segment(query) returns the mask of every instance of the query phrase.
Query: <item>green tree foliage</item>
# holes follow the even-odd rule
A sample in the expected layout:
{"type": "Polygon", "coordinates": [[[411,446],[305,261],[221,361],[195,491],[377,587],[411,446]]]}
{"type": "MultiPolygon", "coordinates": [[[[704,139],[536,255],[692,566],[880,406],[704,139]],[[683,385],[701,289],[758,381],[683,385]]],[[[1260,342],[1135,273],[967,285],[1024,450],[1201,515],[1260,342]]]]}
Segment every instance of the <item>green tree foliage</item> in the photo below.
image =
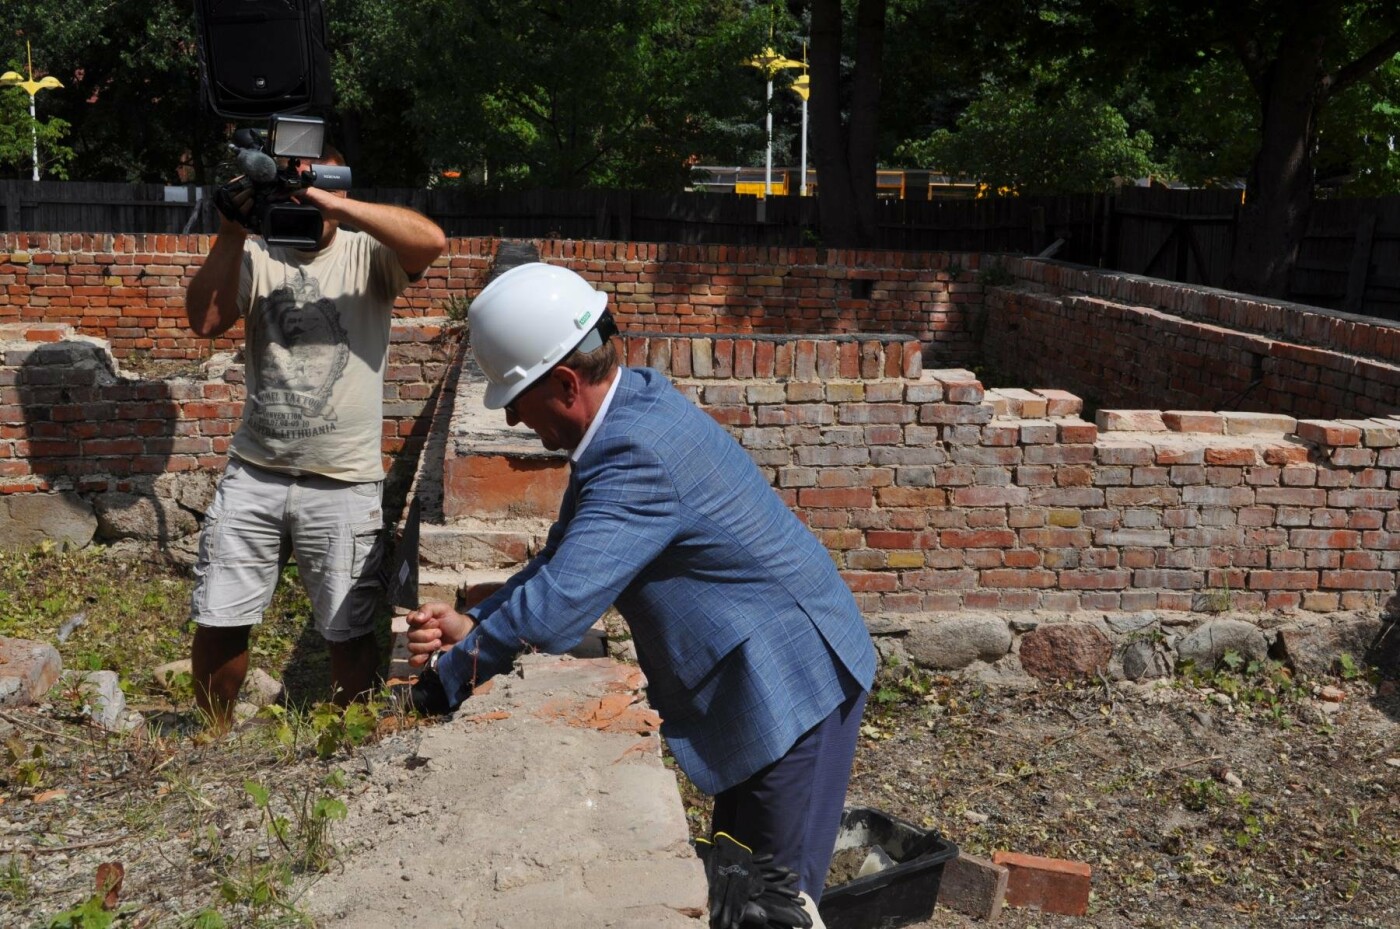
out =
{"type": "Polygon", "coordinates": [[[594,3],[427,0],[334,0],[331,4],[337,83],[347,134],[355,138],[362,158],[391,171],[394,158],[383,151],[393,145],[403,166],[417,172],[458,169],[466,182],[486,187],[628,187],[678,190],[686,181],[688,160],[729,156],[760,143],[761,104],[755,105],[753,80],[741,64],[763,42],[767,13],[735,0],[600,0],[594,3]],[[392,132],[369,128],[387,108],[392,132]]]}
{"type": "Polygon", "coordinates": [[[1400,7],[1391,0],[1248,0],[1211,4],[1179,0],[970,0],[948,4],[947,30],[967,38],[956,54],[980,57],[988,71],[1011,83],[1032,83],[1036,67],[1047,67],[1118,107],[1133,127],[1151,130],[1165,162],[1180,165],[1182,175],[1199,178],[1244,174],[1248,186],[1228,283],[1238,289],[1271,296],[1283,293],[1306,223],[1317,176],[1355,176],[1374,189],[1381,189],[1390,166],[1389,134],[1383,126],[1392,99],[1394,58],[1400,50],[1400,7]]]}
{"type": "MultiPolygon", "coordinates": [[[[28,179],[32,176],[33,151],[36,135],[42,176],[46,179],[66,179],[74,151],[64,143],[70,124],[58,117],[45,118],[43,110],[38,110],[37,119],[31,122],[28,93],[17,87],[0,88],[0,173],[8,177],[28,179]]],[[[6,69],[27,75],[24,65],[11,62],[6,69]]],[[[40,101],[47,102],[44,95],[53,94],[53,89],[40,92],[40,101]]]]}
{"type": "Polygon", "coordinates": [[[907,145],[900,151],[915,163],[984,182],[993,189],[1029,194],[1060,194],[1111,189],[1116,179],[1141,177],[1154,172],[1152,135],[1144,131],[1130,132],[1126,119],[1111,105],[1073,86],[1042,101],[1029,88],[1002,88],[990,83],[959,119],[956,130],[939,129],[927,139],[907,145]]]}
{"type": "Polygon", "coordinates": [[[192,4],[183,0],[145,0],[131,3],[118,0],[46,0],[42,3],[0,0],[8,28],[0,37],[0,59],[22,59],[26,37],[32,42],[36,67],[59,78],[65,87],[40,93],[40,117],[50,114],[70,124],[69,142],[74,152],[69,174],[82,180],[176,182],[184,165],[200,180],[205,180],[223,137],[225,125],[209,118],[200,105],[192,4]]]}

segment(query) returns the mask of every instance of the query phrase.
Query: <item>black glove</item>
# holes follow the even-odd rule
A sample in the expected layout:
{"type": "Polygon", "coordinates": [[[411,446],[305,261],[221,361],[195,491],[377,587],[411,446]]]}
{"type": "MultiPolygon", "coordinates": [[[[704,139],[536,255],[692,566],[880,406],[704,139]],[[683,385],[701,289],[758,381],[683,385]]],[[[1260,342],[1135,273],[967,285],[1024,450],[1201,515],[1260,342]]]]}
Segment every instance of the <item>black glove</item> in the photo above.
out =
{"type": "Polygon", "coordinates": [[[249,215],[251,207],[251,201],[241,203],[236,199],[237,195],[251,188],[253,183],[245,177],[239,177],[217,188],[214,195],[214,203],[222,215],[229,220],[247,228],[249,215]]]}
{"type": "Polygon", "coordinates": [[[766,926],[766,915],[754,901],[762,888],[761,879],[750,849],[732,838],[727,833],[719,832],[711,839],[698,838],[695,842],[697,853],[704,863],[709,891],[710,929],[741,929],[745,926],[766,926]]]}
{"type": "Polygon", "coordinates": [[[761,888],[755,901],[764,911],[767,919],[766,926],[773,929],[809,929],[813,924],[810,916],[803,906],[799,892],[796,887],[798,875],[789,868],[773,864],[773,855],[766,853],[753,857],[752,861],[758,872],[761,888]]]}
{"type": "Polygon", "coordinates": [[[424,668],[409,691],[409,702],[412,709],[421,715],[428,716],[438,716],[450,714],[453,709],[441,680],[435,668],[430,666],[424,668]]]}

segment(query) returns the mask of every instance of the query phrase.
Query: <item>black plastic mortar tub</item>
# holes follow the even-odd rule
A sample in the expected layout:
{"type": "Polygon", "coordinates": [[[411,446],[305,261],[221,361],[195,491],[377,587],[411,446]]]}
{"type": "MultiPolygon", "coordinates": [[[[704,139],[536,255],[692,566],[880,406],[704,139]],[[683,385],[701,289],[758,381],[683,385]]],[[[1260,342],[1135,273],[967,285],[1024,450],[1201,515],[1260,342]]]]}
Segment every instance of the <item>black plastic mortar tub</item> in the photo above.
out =
{"type": "Polygon", "coordinates": [[[907,822],[870,808],[847,807],[834,850],[880,845],[895,863],[892,867],[824,890],[819,910],[828,929],[894,929],[927,920],[932,914],[937,898],[944,865],[959,854],[957,847],[934,832],[921,829],[907,822]]]}

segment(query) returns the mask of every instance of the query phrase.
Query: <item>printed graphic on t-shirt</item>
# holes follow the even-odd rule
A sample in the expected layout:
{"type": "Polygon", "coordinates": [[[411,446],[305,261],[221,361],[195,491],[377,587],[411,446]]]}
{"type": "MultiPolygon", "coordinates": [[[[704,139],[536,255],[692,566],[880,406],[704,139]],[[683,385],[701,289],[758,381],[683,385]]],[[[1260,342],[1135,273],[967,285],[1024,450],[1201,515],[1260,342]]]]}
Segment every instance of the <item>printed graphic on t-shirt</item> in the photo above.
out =
{"type": "Polygon", "coordinates": [[[336,430],[336,411],[328,406],[332,391],[345,369],[349,354],[348,337],[334,302],[323,295],[318,280],[301,272],[263,298],[250,316],[248,340],[253,392],[246,401],[251,406],[244,419],[249,429],[266,439],[283,441],[327,434],[336,430]]]}

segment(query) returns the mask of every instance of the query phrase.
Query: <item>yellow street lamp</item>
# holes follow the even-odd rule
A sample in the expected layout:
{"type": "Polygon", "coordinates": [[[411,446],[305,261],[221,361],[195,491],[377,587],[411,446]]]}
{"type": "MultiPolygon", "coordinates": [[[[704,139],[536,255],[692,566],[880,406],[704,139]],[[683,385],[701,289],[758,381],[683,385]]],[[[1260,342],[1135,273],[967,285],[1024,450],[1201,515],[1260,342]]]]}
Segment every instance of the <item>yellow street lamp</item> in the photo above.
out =
{"type": "Polygon", "coordinates": [[[802,100],[801,164],[800,196],[806,197],[808,192],[807,173],[808,101],[810,94],[810,77],[807,72],[806,57],[806,44],[804,43],[803,73],[793,80],[791,88],[802,100]]]}
{"type": "Polygon", "coordinates": [[[746,65],[755,67],[763,71],[767,80],[766,133],[767,138],[765,178],[765,197],[772,194],[772,113],[771,102],[774,74],[783,69],[804,67],[803,63],[780,56],[771,46],[765,48],[759,55],[747,60],[746,65]]]}
{"type": "Polygon", "coordinates": [[[0,76],[0,85],[21,87],[29,94],[32,138],[33,180],[40,181],[40,169],[37,144],[37,122],[35,98],[39,91],[45,89],[60,88],[64,85],[52,76],[46,76],[35,82],[33,72],[32,51],[27,40],[26,45],[28,60],[28,81],[17,72],[9,70],[0,76]]]}

